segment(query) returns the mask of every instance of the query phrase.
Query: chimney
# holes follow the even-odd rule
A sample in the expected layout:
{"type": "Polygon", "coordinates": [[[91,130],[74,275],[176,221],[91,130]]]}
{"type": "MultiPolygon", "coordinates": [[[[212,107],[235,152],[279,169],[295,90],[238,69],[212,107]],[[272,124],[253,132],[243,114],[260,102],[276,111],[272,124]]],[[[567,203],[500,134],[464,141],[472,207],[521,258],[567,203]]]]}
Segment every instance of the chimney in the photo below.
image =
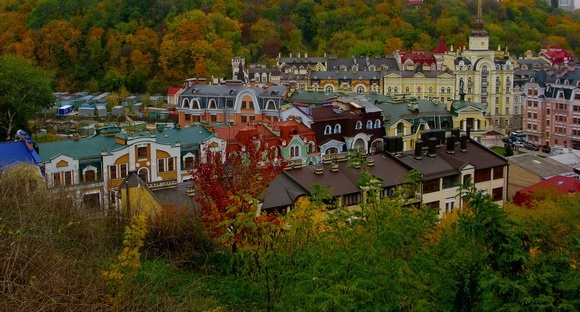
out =
{"type": "Polygon", "coordinates": [[[446,151],[448,154],[452,154],[456,151],[454,151],[455,148],[454,139],[453,137],[449,137],[445,140],[447,140],[446,144],[447,148],[446,151]]]}
{"type": "Polygon", "coordinates": [[[468,137],[464,135],[460,137],[460,149],[462,152],[466,152],[467,150],[467,145],[468,137]]]}
{"type": "Polygon", "coordinates": [[[459,141],[460,135],[460,129],[458,128],[453,128],[451,131],[451,135],[454,139],[454,143],[455,142],[459,141]]]}
{"type": "Polygon", "coordinates": [[[338,163],[335,161],[333,161],[330,166],[330,170],[333,172],[338,172],[339,170],[338,163]]]}
{"type": "Polygon", "coordinates": [[[200,78],[196,81],[198,81],[198,84],[203,85],[207,84],[206,83],[206,79],[204,78],[200,78]]]}
{"type": "Polygon", "coordinates": [[[444,130],[438,130],[435,132],[435,136],[438,140],[438,145],[444,145],[446,143],[445,132],[444,130]]]}
{"type": "Polygon", "coordinates": [[[471,127],[472,126],[468,125],[466,127],[466,136],[468,141],[469,141],[471,136],[470,135],[471,127]]]}
{"type": "Polygon", "coordinates": [[[316,164],[314,169],[314,173],[318,175],[319,175],[323,174],[324,170],[323,165],[321,164],[316,164]]]}
{"type": "Polygon", "coordinates": [[[422,159],[422,155],[423,141],[421,140],[417,140],[415,144],[415,149],[414,158],[417,159],[422,159]]]}
{"type": "Polygon", "coordinates": [[[436,148],[438,141],[439,140],[435,137],[432,137],[428,139],[428,156],[431,157],[435,157],[436,155],[436,148]]]}
{"type": "Polygon", "coordinates": [[[404,145],[403,138],[401,137],[396,137],[395,140],[395,153],[401,153],[403,150],[404,145]]]}

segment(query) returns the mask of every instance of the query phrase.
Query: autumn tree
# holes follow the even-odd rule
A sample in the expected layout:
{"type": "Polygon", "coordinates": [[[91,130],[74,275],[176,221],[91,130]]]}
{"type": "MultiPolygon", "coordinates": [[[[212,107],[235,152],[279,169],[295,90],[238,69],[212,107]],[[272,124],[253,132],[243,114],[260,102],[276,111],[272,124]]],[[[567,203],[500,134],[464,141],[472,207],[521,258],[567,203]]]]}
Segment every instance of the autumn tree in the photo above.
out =
{"type": "Polygon", "coordinates": [[[224,156],[223,152],[207,150],[207,156],[198,163],[192,172],[194,186],[197,193],[196,200],[201,206],[201,217],[211,231],[213,237],[220,238],[225,245],[231,246],[233,254],[237,252],[239,248],[244,246],[244,242],[253,234],[251,229],[259,221],[259,202],[271,181],[284,169],[286,162],[276,158],[276,150],[269,147],[258,140],[250,138],[244,142],[244,152],[234,152],[224,156]]]}
{"type": "Polygon", "coordinates": [[[19,128],[28,129],[28,120],[42,109],[50,107],[54,101],[52,94],[51,80],[52,74],[47,71],[39,69],[27,61],[14,56],[5,56],[0,58],[0,137],[10,140],[15,131],[19,128]]]}

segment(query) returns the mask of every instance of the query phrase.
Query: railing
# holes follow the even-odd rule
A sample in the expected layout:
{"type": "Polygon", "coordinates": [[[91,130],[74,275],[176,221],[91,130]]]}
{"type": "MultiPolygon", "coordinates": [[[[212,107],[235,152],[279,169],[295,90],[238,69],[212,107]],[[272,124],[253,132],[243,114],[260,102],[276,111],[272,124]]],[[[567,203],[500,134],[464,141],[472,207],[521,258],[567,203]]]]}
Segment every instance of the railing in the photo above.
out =
{"type": "Polygon", "coordinates": [[[147,183],[147,187],[152,190],[164,189],[168,188],[172,188],[177,187],[177,179],[172,179],[168,180],[154,182],[151,182],[147,183]]]}

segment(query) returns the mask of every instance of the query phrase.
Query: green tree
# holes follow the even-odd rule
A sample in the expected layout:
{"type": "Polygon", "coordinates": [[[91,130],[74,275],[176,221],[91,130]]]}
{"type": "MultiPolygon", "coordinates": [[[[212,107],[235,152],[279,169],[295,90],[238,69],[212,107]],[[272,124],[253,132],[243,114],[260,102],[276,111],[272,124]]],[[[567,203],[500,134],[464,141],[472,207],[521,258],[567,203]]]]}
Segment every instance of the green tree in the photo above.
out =
{"type": "Polygon", "coordinates": [[[19,128],[28,129],[28,120],[43,109],[48,108],[54,103],[51,83],[52,73],[48,71],[40,69],[27,61],[17,57],[7,55],[0,58],[0,137],[10,140],[15,131],[19,128]]]}

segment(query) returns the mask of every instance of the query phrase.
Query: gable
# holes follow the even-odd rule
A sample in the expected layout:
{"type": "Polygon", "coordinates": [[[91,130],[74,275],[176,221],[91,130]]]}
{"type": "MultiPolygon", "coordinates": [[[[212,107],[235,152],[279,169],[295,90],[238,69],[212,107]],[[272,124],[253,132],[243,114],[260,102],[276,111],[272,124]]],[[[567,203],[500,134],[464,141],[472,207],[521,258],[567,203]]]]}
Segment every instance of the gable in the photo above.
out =
{"type": "Polygon", "coordinates": [[[56,166],[57,168],[64,167],[68,167],[69,165],[69,163],[68,162],[64,160],[59,160],[61,161],[57,162],[56,166]]]}

